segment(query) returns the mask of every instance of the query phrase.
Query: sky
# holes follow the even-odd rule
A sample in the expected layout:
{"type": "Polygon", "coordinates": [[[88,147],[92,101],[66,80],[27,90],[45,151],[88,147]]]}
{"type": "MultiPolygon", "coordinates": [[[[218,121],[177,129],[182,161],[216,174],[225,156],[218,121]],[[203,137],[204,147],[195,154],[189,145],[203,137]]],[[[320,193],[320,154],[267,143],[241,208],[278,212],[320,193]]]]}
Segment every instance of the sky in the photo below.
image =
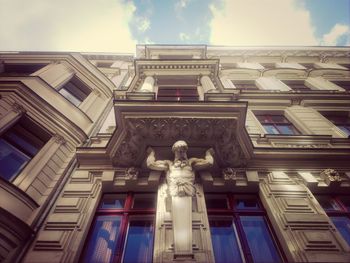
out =
{"type": "Polygon", "coordinates": [[[0,51],[66,51],[91,52],[135,53],[137,44],[195,44],[239,46],[350,46],[350,0],[152,0],[14,0],[0,0],[0,51]]]}

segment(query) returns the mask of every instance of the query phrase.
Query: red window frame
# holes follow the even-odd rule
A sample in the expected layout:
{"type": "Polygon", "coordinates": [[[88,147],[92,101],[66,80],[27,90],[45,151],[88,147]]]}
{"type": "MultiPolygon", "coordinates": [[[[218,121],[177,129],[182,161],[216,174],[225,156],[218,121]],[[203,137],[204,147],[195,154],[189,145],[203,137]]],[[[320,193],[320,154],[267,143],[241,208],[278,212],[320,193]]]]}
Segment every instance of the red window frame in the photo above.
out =
{"type": "Polygon", "coordinates": [[[157,100],[164,101],[197,101],[199,100],[199,96],[197,88],[197,86],[178,87],[164,86],[165,87],[159,86],[157,96],[157,100]]]}
{"type": "MultiPolygon", "coordinates": [[[[80,262],[84,263],[83,262],[89,242],[92,238],[93,230],[98,216],[109,215],[118,215],[122,217],[118,236],[115,248],[116,253],[111,262],[117,263],[122,262],[124,254],[125,243],[126,241],[129,223],[131,222],[130,217],[139,216],[141,215],[146,216],[154,216],[153,221],[155,226],[156,199],[156,194],[147,192],[123,192],[121,193],[105,193],[101,197],[99,204],[94,216],[93,222],[90,227],[90,229],[83,248],[83,251],[80,258],[80,262]],[[101,208],[102,201],[105,195],[126,195],[124,206],[123,208],[101,208]],[[154,207],[147,209],[136,209],[132,208],[134,200],[135,195],[143,195],[143,194],[147,195],[150,194],[154,196],[154,207]]],[[[152,230],[154,231],[154,226],[152,230]]],[[[154,243],[154,237],[153,240],[154,243]]]]}
{"type": "MultiPolygon", "coordinates": [[[[332,218],[339,217],[345,217],[349,219],[350,221],[350,206],[348,209],[341,199],[342,198],[347,198],[350,204],[350,195],[336,195],[322,194],[316,195],[315,193],[315,197],[321,206],[325,211],[328,217],[334,217],[332,218]],[[328,209],[323,206],[320,200],[320,198],[329,198],[329,201],[334,202],[334,204],[340,209],[328,209]]],[[[339,229],[338,229],[341,235],[343,235],[339,229]]],[[[337,228],[336,224],[333,222],[335,224],[336,228],[337,228]]],[[[344,239],[346,240],[345,236],[344,239]]]]}
{"type": "MultiPolygon", "coordinates": [[[[260,123],[264,126],[265,125],[273,126],[279,133],[277,134],[286,135],[300,135],[300,133],[292,123],[282,114],[255,114],[260,123]],[[293,130],[293,134],[288,134],[283,132],[283,130],[281,130],[281,127],[288,127],[292,132],[293,130]],[[277,121],[272,118],[277,117],[283,119],[283,121],[277,121]]],[[[264,127],[267,132],[269,131],[264,127]]],[[[271,134],[275,134],[273,133],[268,133],[271,134]]]]}
{"type": "Polygon", "coordinates": [[[268,217],[266,211],[263,206],[258,195],[252,194],[244,194],[222,193],[206,193],[206,197],[213,196],[226,196],[227,208],[225,209],[215,209],[207,207],[208,221],[210,221],[210,218],[216,219],[215,217],[219,218],[220,216],[224,218],[230,217],[235,225],[238,237],[237,242],[241,242],[240,243],[242,250],[242,255],[247,263],[249,262],[253,262],[252,254],[250,250],[246,236],[244,232],[243,226],[240,220],[240,216],[262,216],[266,223],[268,230],[275,245],[278,253],[283,262],[288,262],[279,243],[277,239],[277,236],[272,227],[268,217]],[[258,203],[258,208],[250,209],[240,209],[235,207],[236,200],[243,197],[253,198],[258,203]]]}

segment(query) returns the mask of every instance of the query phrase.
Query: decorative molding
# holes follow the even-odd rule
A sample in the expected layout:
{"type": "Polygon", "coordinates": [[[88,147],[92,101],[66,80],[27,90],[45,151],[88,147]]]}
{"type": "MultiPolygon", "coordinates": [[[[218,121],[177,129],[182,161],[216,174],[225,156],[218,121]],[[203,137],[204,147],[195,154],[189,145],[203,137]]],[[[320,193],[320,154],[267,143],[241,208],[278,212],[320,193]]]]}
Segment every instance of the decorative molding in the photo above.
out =
{"type": "Polygon", "coordinates": [[[224,168],[223,170],[222,168],[222,173],[224,181],[225,180],[236,180],[237,178],[237,171],[233,168],[224,168]]]}
{"type": "Polygon", "coordinates": [[[52,137],[56,143],[63,145],[67,142],[66,141],[63,136],[62,136],[58,134],[54,134],[56,135],[52,135],[54,136],[52,137]]]}
{"type": "Polygon", "coordinates": [[[21,105],[15,102],[12,104],[12,110],[17,113],[22,114],[22,113],[26,113],[26,109],[21,105]]]}
{"type": "Polygon", "coordinates": [[[116,166],[137,165],[139,156],[141,149],[145,147],[144,143],[146,139],[150,140],[160,141],[164,140],[173,142],[181,139],[191,142],[201,142],[206,141],[210,144],[214,144],[216,155],[224,165],[237,166],[244,166],[247,160],[240,146],[236,135],[237,125],[235,119],[216,119],[208,118],[204,119],[186,118],[129,118],[126,124],[126,134],[114,156],[113,161],[116,166]]]}

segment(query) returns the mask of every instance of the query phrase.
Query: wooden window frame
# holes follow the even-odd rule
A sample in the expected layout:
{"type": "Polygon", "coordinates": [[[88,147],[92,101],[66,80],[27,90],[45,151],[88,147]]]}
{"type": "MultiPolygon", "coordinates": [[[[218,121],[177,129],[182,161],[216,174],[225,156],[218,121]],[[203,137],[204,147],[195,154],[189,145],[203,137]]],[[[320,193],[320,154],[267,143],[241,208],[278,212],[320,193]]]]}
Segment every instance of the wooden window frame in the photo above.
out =
{"type": "Polygon", "coordinates": [[[256,117],[260,123],[264,128],[266,132],[266,134],[272,134],[277,135],[273,133],[268,133],[268,132],[264,126],[264,125],[268,125],[273,126],[279,133],[277,134],[282,135],[287,135],[291,136],[296,135],[300,135],[301,133],[294,125],[294,124],[287,119],[284,115],[285,114],[260,114],[254,113],[256,117]],[[280,129],[280,125],[281,126],[293,127],[289,129],[293,131],[293,134],[286,134],[280,129]],[[273,120],[273,116],[279,116],[284,118],[285,120],[285,122],[277,122],[273,120]],[[264,118],[268,120],[268,122],[262,122],[259,117],[260,116],[265,116],[264,118]]]}
{"type": "Polygon", "coordinates": [[[263,217],[271,237],[271,238],[275,245],[278,254],[283,262],[287,262],[286,257],[283,252],[282,248],[278,241],[277,236],[273,228],[265,210],[258,195],[256,194],[244,194],[222,193],[210,193],[210,192],[205,194],[208,196],[226,196],[227,208],[225,209],[215,209],[207,208],[208,220],[209,222],[211,217],[214,221],[218,218],[228,219],[228,218],[232,219],[232,224],[234,224],[236,228],[237,238],[237,242],[240,243],[241,249],[242,254],[241,255],[247,263],[249,262],[253,262],[252,254],[250,250],[246,236],[244,232],[243,226],[240,220],[240,216],[261,216],[263,217]],[[236,200],[240,197],[253,197],[257,202],[259,208],[253,209],[239,209],[235,207],[236,200]]]}
{"type": "MultiPolygon", "coordinates": [[[[116,244],[115,251],[115,255],[112,260],[113,263],[119,263],[123,260],[128,231],[128,226],[129,224],[135,216],[143,216],[147,218],[153,217],[153,231],[155,231],[156,202],[156,193],[142,192],[119,192],[117,193],[105,193],[102,195],[97,208],[85,242],[79,262],[83,263],[84,258],[89,242],[92,237],[94,227],[98,216],[109,215],[116,215],[121,216],[121,221],[120,228],[117,239],[116,244]],[[154,195],[155,199],[154,208],[146,209],[136,209],[132,208],[135,195],[141,195],[143,194],[150,195],[154,195]],[[105,195],[126,195],[124,206],[123,208],[101,208],[102,201],[105,195]]],[[[154,236],[152,246],[154,250],[154,236]]]]}

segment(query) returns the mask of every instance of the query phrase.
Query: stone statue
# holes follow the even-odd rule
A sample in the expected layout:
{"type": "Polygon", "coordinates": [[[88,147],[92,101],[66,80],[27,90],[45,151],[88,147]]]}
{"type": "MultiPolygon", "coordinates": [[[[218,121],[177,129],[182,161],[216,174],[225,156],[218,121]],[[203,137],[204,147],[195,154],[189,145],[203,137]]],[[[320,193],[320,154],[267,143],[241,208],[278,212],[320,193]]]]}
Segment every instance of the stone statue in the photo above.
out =
{"type": "Polygon", "coordinates": [[[208,168],[212,166],[214,161],[213,157],[214,151],[212,148],[207,150],[204,159],[194,158],[188,159],[187,154],[188,147],[186,141],[179,140],[172,145],[172,150],[175,155],[174,161],[166,160],[155,160],[155,151],[151,148],[148,149],[148,156],[146,161],[147,167],[153,170],[166,171],[166,179],[169,193],[171,197],[171,208],[174,243],[174,258],[193,258],[192,243],[192,198],[196,193],[196,189],[194,184],[195,178],[195,170],[199,170],[208,168]]]}
{"type": "Polygon", "coordinates": [[[166,178],[169,191],[171,196],[195,196],[195,191],[194,183],[195,177],[194,170],[200,170],[208,168],[213,165],[213,158],[214,150],[211,148],[206,151],[205,159],[193,158],[188,159],[187,154],[188,147],[186,141],[179,140],[172,145],[172,150],[175,155],[174,161],[166,160],[161,160],[155,161],[155,154],[152,148],[148,148],[147,167],[153,170],[166,171],[166,178]]]}

